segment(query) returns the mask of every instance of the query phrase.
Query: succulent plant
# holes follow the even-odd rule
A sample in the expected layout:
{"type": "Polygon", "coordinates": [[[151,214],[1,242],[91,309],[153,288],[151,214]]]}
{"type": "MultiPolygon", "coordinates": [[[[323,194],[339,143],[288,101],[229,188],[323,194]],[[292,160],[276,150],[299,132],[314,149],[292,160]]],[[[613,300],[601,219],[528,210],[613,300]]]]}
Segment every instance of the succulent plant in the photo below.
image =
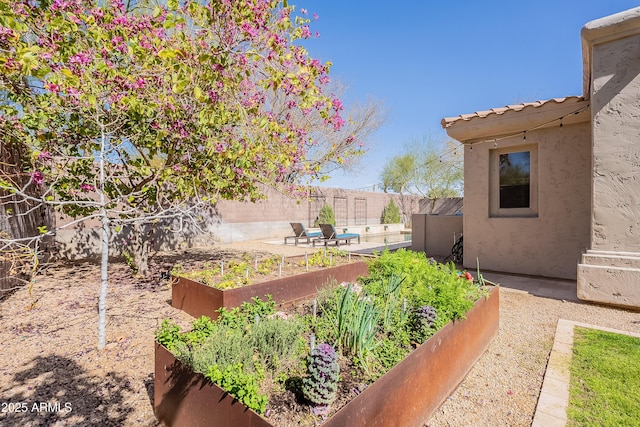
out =
{"type": "Polygon", "coordinates": [[[324,343],[314,348],[311,353],[309,363],[307,369],[307,375],[303,380],[302,389],[304,394],[307,399],[316,404],[323,405],[329,405],[335,400],[339,376],[339,368],[336,351],[331,345],[324,343]]]}

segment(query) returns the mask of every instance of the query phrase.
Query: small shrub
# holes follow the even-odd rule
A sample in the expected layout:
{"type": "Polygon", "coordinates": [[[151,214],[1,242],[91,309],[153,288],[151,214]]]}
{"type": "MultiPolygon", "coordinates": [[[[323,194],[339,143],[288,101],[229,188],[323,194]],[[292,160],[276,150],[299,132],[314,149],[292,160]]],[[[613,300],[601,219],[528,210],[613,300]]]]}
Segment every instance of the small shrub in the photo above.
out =
{"type": "Polygon", "coordinates": [[[328,344],[324,343],[319,345],[311,351],[310,360],[307,369],[307,375],[303,380],[302,388],[304,394],[307,399],[316,404],[323,405],[329,405],[335,400],[339,376],[339,366],[337,360],[337,355],[335,349],[328,344]]]}
{"type": "Polygon", "coordinates": [[[276,377],[280,371],[281,366],[286,360],[298,359],[294,357],[301,350],[303,342],[302,337],[304,326],[302,322],[296,319],[288,320],[277,318],[271,319],[263,319],[251,326],[249,337],[250,344],[260,356],[261,360],[267,370],[274,373],[276,377]]]}
{"type": "Polygon", "coordinates": [[[389,203],[385,206],[382,212],[381,219],[381,224],[395,224],[401,222],[400,210],[393,200],[394,199],[390,199],[389,203]]]}
{"type": "Polygon", "coordinates": [[[317,227],[321,224],[331,224],[335,226],[336,221],[335,220],[335,215],[333,210],[331,206],[325,203],[321,208],[317,219],[314,224],[315,227],[317,227]]]}
{"type": "Polygon", "coordinates": [[[191,356],[191,364],[195,372],[206,374],[211,366],[217,365],[223,369],[231,365],[242,364],[245,371],[250,372],[255,371],[255,365],[253,361],[254,351],[253,347],[249,341],[245,338],[242,330],[234,327],[219,325],[215,334],[203,341],[200,345],[193,348],[191,356]]]}

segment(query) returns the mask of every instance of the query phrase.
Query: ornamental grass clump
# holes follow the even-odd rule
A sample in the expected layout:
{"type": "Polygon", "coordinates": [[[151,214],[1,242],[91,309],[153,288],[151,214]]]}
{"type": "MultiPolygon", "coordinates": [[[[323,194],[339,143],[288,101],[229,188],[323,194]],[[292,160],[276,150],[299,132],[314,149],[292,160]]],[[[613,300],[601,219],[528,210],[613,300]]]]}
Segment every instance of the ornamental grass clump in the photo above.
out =
{"type": "Polygon", "coordinates": [[[322,343],[312,350],[309,363],[307,369],[307,375],[303,380],[302,388],[305,397],[310,401],[319,405],[329,405],[335,400],[339,378],[339,368],[336,351],[330,344],[322,343]]]}

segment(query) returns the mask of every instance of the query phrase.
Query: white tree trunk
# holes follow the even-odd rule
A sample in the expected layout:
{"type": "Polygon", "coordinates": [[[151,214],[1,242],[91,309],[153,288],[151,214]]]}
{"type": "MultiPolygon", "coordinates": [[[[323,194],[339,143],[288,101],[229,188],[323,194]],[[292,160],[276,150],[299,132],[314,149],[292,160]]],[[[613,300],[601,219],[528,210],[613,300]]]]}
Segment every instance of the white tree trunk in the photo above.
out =
{"type": "Polygon", "coordinates": [[[103,208],[102,225],[102,234],[101,238],[102,242],[101,255],[101,283],[98,308],[99,306],[98,338],[98,348],[103,349],[106,344],[106,303],[108,283],[108,267],[109,245],[109,221],[106,210],[103,208]]]}
{"type": "Polygon", "coordinates": [[[99,194],[100,198],[102,218],[102,226],[101,271],[101,282],[98,309],[99,309],[98,334],[98,349],[103,349],[106,345],[106,303],[108,283],[108,268],[109,246],[109,220],[106,209],[104,189],[105,183],[105,159],[106,137],[104,127],[102,127],[101,138],[101,147],[99,160],[100,170],[99,194]]]}

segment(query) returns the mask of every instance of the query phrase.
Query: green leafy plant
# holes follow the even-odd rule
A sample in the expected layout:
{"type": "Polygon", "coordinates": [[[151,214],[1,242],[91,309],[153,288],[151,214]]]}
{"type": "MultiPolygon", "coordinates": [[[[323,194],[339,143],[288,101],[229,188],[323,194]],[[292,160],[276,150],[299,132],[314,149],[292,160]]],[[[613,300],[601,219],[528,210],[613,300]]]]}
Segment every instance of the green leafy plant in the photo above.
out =
{"type": "Polygon", "coordinates": [[[299,265],[303,266],[307,264],[311,267],[312,266],[316,266],[327,267],[336,264],[337,259],[341,258],[343,259],[348,257],[348,251],[342,250],[335,248],[330,248],[325,251],[317,251],[307,257],[307,259],[302,259],[299,263],[299,265]]]}
{"type": "Polygon", "coordinates": [[[335,226],[336,222],[335,219],[335,215],[333,210],[331,206],[325,203],[321,208],[319,212],[318,217],[314,223],[314,227],[318,227],[320,223],[321,224],[331,224],[335,226]]]}
{"type": "Polygon", "coordinates": [[[203,341],[213,335],[216,330],[216,325],[208,316],[202,316],[192,322],[192,327],[191,331],[187,332],[182,336],[182,340],[186,342],[188,345],[192,346],[201,344],[203,341]]]}
{"type": "Polygon", "coordinates": [[[398,272],[402,272],[404,280],[401,290],[401,296],[409,301],[416,307],[427,305],[438,308],[438,318],[436,322],[436,329],[454,319],[461,319],[473,305],[476,300],[488,292],[460,276],[453,263],[441,264],[427,259],[425,254],[401,249],[394,252],[385,251],[376,259],[369,264],[369,277],[362,280],[367,293],[378,296],[384,296],[384,282],[398,272]]]}
{"type": "Polygon", "coordinates": [[[174,350],[177,342],[181,341],[180,332],[180,328],[173,320],[169,319],[163,319],[162,323],[159,328],[155,332],[155,339],[158,343],[162,345],[170,351],[174,350]]]}
{"type": "Polygon", "coordinates": [[[135,260],[133,256],[128,250],[124,249],[122,251],[122,255],[124,258],[127,265],[132,271],[135,275],[138,272],[138,268],[136,264],[135,260]]]}
{"type": "Polygon", "coordinates": [[[330,344],[322,343],[312,350],[307,368],[307,374],[303,381],[302,387],[305,397],[313,403],[321,405],[329,405],[335,400],[339,378],[339,374],[340,368],[337,360],[338,356],[334,348],[330,344]]]}
{"type": "Polygon", "coordinates": [[[400,223],[401,221],[400,209],[396,204],[393,199],[390,199],[388,204],[384,208],[382,212],[381,219],[381,224],[393,224],[400,223]]]}
{"type": "Polygon", "coordinates": [[[260,392],[259,382],[264,378],[264,374],[260,372],[257,374],[248,374],[243,371],[243,367],[241,363],[229,365],[222,368],[218,365],[210,366],[205,376],[218,385],[245,405],[260,414],[264,413],[268,402],[268,396],[260,392]]]}

